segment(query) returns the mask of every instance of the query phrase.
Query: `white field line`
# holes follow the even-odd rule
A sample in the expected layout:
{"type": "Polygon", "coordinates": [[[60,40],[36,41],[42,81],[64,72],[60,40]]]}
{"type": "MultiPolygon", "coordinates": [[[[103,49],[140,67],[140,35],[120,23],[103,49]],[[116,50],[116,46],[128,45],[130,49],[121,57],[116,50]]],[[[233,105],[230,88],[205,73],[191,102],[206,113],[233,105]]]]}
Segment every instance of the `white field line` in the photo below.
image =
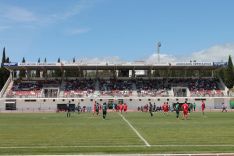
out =
{"type": "Polygon", "coordinates": [[[122,118],[130,127],[137,135],[145,144],[146,146],[150,147],[151,146],[141,135],[131,124],[123,115],[119,113],[119,114],[122,118]]]}
{"type": "MultiPolygon", "coordinates": [[[[87,154],[83,154],[67,155],[58,155],[61,156],[233,156],[234,154],[234,153],[211,153],[207,154],[209,153],[206,153],[202,154],[97,154],[93,155],[89,154],[85,155],[87,154]]],[[[59,156],[57,155],[26,155],[29,156],[59,156]]],[[[20,156],[18,155],[10,155],[13,156],[20,156]]]]}
{"type": "Polygon", "coordinates": [[[213,145],[215,144],[211,145],[207,144],[201,145],[181,145],[183,144],[179,145],[181,144],[177,145],[170,144],[166,145],[150,145],[153,147],[195,147],[193,146],[198,147],[234,147],[234,145],[230,144],[231,145],[226,145],[222,144],[218,145],[219,144],[213,145]]]}
{"type": "MultiPolygon", "coordinates": [[[[69,146],[57,145],[52,146],[50,145],[40,145],[36,146],[0,146],[0,149],[31,149],[36,148],[34,149],[41,148],[98,148],[115,147],[124,148],[128,147],[132,148],[141,147],[145,147],[148,145],[105,145],[87,145],[88,146],[82,145],[73,145],[69,146]]],[[[234,147],[234,145],[225,145],[221,144],[223,145],[149,145],[152,147],[234,147]]]]}
{"type": "Polygon", "coordinates": [[[36,146],[1,146],[0,149],[25,149],[23,148],[28,149],[26,148],[30,149],[34,149],[33,148],[37,149],[38,147],[38,149],[43,148],[99,148],[114,147],[112,148],[116,147],[120,147],[121,148],[126,147],[124,148],[129,147],[135,148],[138,147],[145,147],[145,145],[106,145],[108,146],[102,145],[92,145],[88,146],[90,145],[84,146],[86,145],[79,145],[81,146],[77,145],[78,146],[74,145],[68,146],[64,145],[63,147],[63,145],[59,146],[53,145],[55,146],[51,145],[53,146],[47,145],[49,146],[45,145],[42,146],[40,145],[36,146]]]}
{"type": "MultiPolygon", "coordinates": [[[[88,155],[84,154],[76,154],[76,156],[233,156],[234,154],[234,153],[213,153],[207,154],[209,153],[206,153],[202,154],[97,154],[93,155],[87,154],[88,155]]],[[[56,155],[26,155],[29,156],[58,156],[56,155]]],[[[61,156],[75,156],[73,155],[58,155],[61,156]]],[[[10,155],[13,156],[15,155],[10,155]]],[[[18,156],[17,154],[16,156],[18,156]]]]}

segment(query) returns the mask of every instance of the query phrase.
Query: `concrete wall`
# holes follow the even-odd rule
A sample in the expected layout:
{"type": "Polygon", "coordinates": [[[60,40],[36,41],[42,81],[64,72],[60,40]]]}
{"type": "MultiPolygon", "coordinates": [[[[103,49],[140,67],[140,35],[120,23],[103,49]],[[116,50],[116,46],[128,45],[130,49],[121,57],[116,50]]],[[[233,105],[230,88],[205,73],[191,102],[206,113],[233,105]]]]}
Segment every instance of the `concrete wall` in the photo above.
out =
{"type": "MultiPolygon", "coordinates": [[[[220,109],[223,102],[227,105],[228,108],[230,108],[229,102],[231,98],[193,98],[189,97],[189,98],[175,98],[177,97],[170,98],[166,97],[166,98],[159,97],[161,98],[137,98],[133,99],[127,98],[123,99],[125,104],[126,102],[129,110],[137,110],[138,105],[139,107],[149,103],[150,101],[153,105],[154,103],[158,106],[161,106],[164,102],[168,102],[170,106],[174,103],[178,102],[183,103],[186,99],[190,103],[194,103],[195,101],[198,110],[200,110],[201,106],[201,99],[205,99],[206,107],[206,109],[220,109]]],[[[92,102],[91,99],[87,98],[83,99],[73,98],[68,99],[64,98],[65,99],[57,98],[40,98],[26,99],[23,98],[19,99],[15,99],[16,101],[16,107],[18,111],[54,111],[54,113],[57,109],[57,104],[66,104],[70,101],[72,104],[76,104],[76,106],[79,102],[81,106],[93,107],[94,100],[94,98],[92,102]]],[[[0,101],[0,111],[5,111],[5,102],[13,99],[7,99],[1,98],[0,101]]],[[[108,102],[108,99],[96,99],[97,102],[101,104],[105,102],[108,102]]],[[[118,99],[114,99],[115,103],[117,103],[118,99]]],[[[123,98],[118,98],[121,99],[123,98]]]]}

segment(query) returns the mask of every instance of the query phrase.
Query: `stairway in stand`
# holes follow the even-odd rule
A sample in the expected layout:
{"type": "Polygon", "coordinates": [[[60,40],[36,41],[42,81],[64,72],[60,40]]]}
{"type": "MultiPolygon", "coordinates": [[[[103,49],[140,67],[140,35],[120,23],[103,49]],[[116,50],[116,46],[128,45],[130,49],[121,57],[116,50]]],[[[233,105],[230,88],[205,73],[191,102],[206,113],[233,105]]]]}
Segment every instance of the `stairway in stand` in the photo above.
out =
{"type": "Polygon", "coordinates": [[[12,88],[14,83],[12,80],[7,87],[6,91],[4,92],[3,97],[6,97],[7,96],[7,92],[8,94],[10,90],[11,91],[12,88]]]}

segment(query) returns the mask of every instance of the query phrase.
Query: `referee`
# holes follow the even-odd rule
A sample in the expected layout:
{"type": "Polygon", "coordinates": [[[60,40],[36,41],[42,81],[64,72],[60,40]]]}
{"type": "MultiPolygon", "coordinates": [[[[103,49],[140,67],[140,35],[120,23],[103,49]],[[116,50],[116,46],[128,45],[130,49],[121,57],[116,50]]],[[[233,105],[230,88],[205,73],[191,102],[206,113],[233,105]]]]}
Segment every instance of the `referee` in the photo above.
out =
{"type": "Polygon", "coordinates": [[[70,100],[69,103],[67,105],[67,118],[70,117],[71,117],[71,113],[70,104],[70,100]]]}

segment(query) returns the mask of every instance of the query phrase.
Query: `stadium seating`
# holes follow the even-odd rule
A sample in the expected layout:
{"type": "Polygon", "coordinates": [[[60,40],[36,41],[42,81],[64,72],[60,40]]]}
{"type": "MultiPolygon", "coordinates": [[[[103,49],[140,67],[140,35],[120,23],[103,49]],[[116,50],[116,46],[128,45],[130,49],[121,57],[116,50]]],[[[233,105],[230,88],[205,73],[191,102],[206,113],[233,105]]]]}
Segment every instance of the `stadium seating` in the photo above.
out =
{"type": "MultiPolygon", "coordinates": [[[[123,97],[137,96],[140,97],[168,97],[171,90],[176,87],[183,87],[190,91],[190,97],[219,97],[224,96],[224,90],[221,86],[218,79],[206,78],[181,78],[147,79],[139,78],[137,79],[127,79],[123,80],[117,79],[87,79],[59,80],[18,80],[14,81],[13,85],[9,92],[5,95],[8,97],[57,97],[58,95],[61,97],[89,97],[95,94],[94,93],[95,91],[100,96],[123,97]],[[57,93],[61,92],[62,94],[57,93]]],[[[177,93],[171,96],[179,96],[177,93]]]]}
{"type": "Polygon", "coordinates": [[[14,81],[13,85],[11,89],[7,94],[7,97],[39,97],[41,93],[42,85],[42,84],[37,81],[23,81],[17,80],[19,81],[14,81]]]}
{"type": "Polygon", "coordinates": [[[150,80],[138,79],[136,82],[136,87],[139,98],[140,97],[148,96],[153,97],[157,96],[158,97],[164,97],[168,96],[168,89],[169,89],[167,85],[166,87],[166,79],[158,79],[150,80]]]}
{"type": "Polygon", "coordinates": [[[131,96],[133,88],[134,80],[120,80],[114,79],[111,79],[107,80],[99,80],[99,84],[100,92],[102,96],[118,96],[123,97],[121,96],[127,97],[131,96]]]}
{"type": "Polygon", "coordinates": [[[81,80],[75,79],[77,80],[69,80],[65,81],[64,96],[65,97],[87,97],[91,94],[94,93],[95,87],[95,80],[87,79],[89,80],[85,79],[81,80]]]}
{"type": "MultiPolygon", "coordinates": [[[[15,80],[11,89],[7,94],[7,97],[43,97],[42,94],[43,87],[44,88],[53,87],[53,88],[60,87],[60,81],[56,80],[37,80],[31,81],[21,80],[17,80],[16,82],[15,80]]],[[[49,97],[46,95],[44,95],[44,97],[49,97]]]]}

